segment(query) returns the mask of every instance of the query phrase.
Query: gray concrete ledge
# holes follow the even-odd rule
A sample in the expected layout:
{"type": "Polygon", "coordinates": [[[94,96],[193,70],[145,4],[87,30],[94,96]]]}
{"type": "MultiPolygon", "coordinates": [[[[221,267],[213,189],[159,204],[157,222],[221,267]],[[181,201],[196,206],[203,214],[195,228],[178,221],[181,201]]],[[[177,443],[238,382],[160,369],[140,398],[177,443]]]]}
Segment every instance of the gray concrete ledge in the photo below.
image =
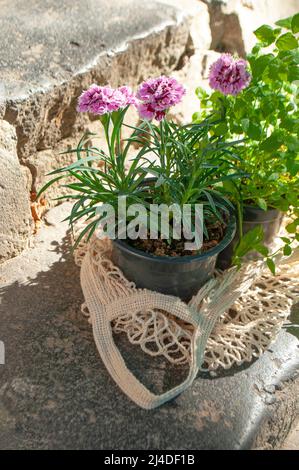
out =
{"type": "MultiPolygon", "coordinates": [[[[283,329],[277,340],[261,358],[253,363],[212,376],[200,375],[191,388],[171,402],[153,411],[146,411],[139,408],[126,397],[112,380],[101,361],[94,343],[90,326],[80,313],[82,298],[78,269],[74,264],[69,248],[66,225],[59,223],[64,217],[69,206],[61,205],[51,210],[47,217],[47,225],[40,231],[33,247],[25,251],[17,258],[6,262],[1,268],[1,322],[0,339],[5,343],[6,363],[0,366],[0,449],[227,449],[274,448],[283,442],[297,413],[298,400],[299,339],[283,329]]],[[[126,360],[135,373],[157,393],[174,385],[186,374],[186,369],[174,368],[163,360],[152,361],[137,348],[131,347],[123,337],[119,336],[118,341],[126,360]]]]}
{"type": "Polygon", "coordinates": [[[51,147],[83,126],[84,118],[76,113],[76,101],[82,90],[95,82],[102,84],[109,83],[113,86],[127,83],[135,85],[151,74],[167,73],[180,66],[183,56],[191,54],[192,44],[190,38],[188,22],[183,12],[159,2],[139,0],[67,0],[63,2],[49,0],[3,1],[0,13],[0,41],[1,45],[0,60],[0,77],[2,100],[2,118],[16,126],[18,141],[18,154],[22,163],[29,164],[32,153],[51,147]]]}

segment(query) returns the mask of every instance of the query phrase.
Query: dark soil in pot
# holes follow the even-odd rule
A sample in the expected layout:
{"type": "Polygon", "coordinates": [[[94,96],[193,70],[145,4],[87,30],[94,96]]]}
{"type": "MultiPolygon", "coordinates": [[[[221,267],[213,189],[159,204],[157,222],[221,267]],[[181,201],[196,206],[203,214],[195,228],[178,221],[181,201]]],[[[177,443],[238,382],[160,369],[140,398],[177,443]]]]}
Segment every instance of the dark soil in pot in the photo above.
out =
{"type": "MultiPolygon", "coordinates": [[[[243,235],[258,225],[262,225],[264,232],[264,244],[267,246],[271,245],[279,230],[283,219],[283,213],[275,209],[270,209],[265,211],[258,207],[254,206],[244,206],[243,215],[243,235]]],[[[217,267],[221,269],[226,269],[231,266],[231,262],[234,248],[237,244],[239,240],[239,235],[237,230],[234,238],[231,242],[219,255],[217,261],[217,267]]]]}
{"type": "Polygon", "coordinates": [[[147,253],[158,256],[169,256],[171,257],[196,255],[205,252],[218,245],[223,238],[226,230],[227,224],[218,220],[209,224],[208,227],[209,239],[203,239],[203,244],[200,250],[189,251],[185,249],[185,244],[188,240],[184,238],[180,240],[173,240],[169,241],[164,239],[150,239],[149,234],[147,239],[126,240],[128,244],[133,247],[147,253]]]}
{"type": "Polygon", "coordinates": [[[206,251],[195,254],[183,253],[182,247],[176,246],[171,247],[172,254],[164,256],[164,252],[167,252],[167,248],[163,243],[159,243],[155,248],[154,242],[165,242],[162,240],[141,240],[138,242],[150,242],[147,252],[138,248],[138,243],[132,246],[132,240],[130,240],[130,245],[127,241],[119,240],[113,240],[112,260],[118,266],[127,278],[135,283],[137,287],[144,288],[170,295],[177,296],[186,301],[196,294],[199,289],[212,275],[215,267],[218,254],[228,246],[233,239],[236,231],[236,221],[235,216],[231,214],[226,227],[223,231],[221,240],[214,241],[212,249],[206,243],[206,251]],[[158,249],[159,255],[152,254],[158,249]]]}

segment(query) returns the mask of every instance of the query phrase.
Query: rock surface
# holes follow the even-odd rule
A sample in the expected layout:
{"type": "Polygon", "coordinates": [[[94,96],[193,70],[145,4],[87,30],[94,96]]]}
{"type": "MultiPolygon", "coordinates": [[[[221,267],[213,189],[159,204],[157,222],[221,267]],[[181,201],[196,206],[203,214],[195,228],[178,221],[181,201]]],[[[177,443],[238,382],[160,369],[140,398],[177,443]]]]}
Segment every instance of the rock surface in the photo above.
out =
{"type": "MultiPolygon", "coordinates": [[[[182,68],[185,62],[194,51],[194,47],[190,32],[189,12],[179,11],[171,5],[143,0],[67,0],[62,3],[51,0],[5,1],[1,2],[0,17],[0,118],[15,127],[17,138],[17,151],[25,182],[24,191],[20,199],[26,198],[29,205],[29,193],[38,189],[45,183],[45,173],[60,165],[69,163],[74,159],[73,155],[60,156],[58,152],[75,145],[78,136],[92,124],[85,115],[76,113],[77,98],[84,89],[94,82],[116,86],[126,83],[135,86],[150,75],[154,76],[182,68]]],[[[54,188],[49,197],[57,195],[54,188]]],[[[6,242],[8,252],[12,244],[6,242]]],[[[203,20],[208,24],[207,15],[203,20]]],[[[12,248],[11,257],[16,253],[12,248]]],[[[3,177],[0,173],[0,185],[3,177]]],[[[4,231],[0,223],[0,231],[4,231]]]]}
{"type": "Polygon", "coordinates": [[[30,0],[26,2],[16,0],[12,3],[6,1],[0,12],[0,41],[2,45],[0,62],[1,66],[0,81],[5,84],[5,95],[6,107],[3,118],[16,126],[18,141],[18,153],[22,163],[30,163],[31,155],[37,151],[52,147],[61,139],[67,137],[77,130],[82,129],[83,117],[76,112],[77,99],[81,92],[92,83],[119,85],[125,83],[135,85],[148,76],[169,72],[179,66],[184,57],[192,54],[192,40],[190,43],[189,26],[186,17],[171,6],[154,2],[131,0],[92,0],[88,1],[68,0],[62,3],[42,0],[30,0]],[[17,31],[13,41],[10,32],[13,30],[17,31]]]}
{"type": "Polygon", "coordinates": [[[14,127],[8,123],[0,120],[0,222],[0,263],[7,259],[20,253],[26,245],[29,232],[30,210],[27,193],[26,192],[25,181],[17,155],[16,150],[16,137],[14,127]]]}
{"type": "Polygon", "coordinates": [[[195,94],[195,90],[199,85],[203,85],[203,75],[205,67],[205,57],[211,46],[212,39],[209,21],[209,14],[207,5],[197,0],[160,0],[161,2],[170,4],[184,11],[190,18],[190,35],[194,49],[194,54],[186,60],[184,65],[180,70],[176,71],[172,74],[186,87],[186,94],[182,102],[171,111],[174,117],[178,118],[184,122],[190,122],[192,118],[193,113],[199,110],[199,101],[195,94]]]}
{"type": "MultiPolygon", "coordinates": [[[[280,446],[296,416],[298,403],[298,383],[299,343],[296,337],[283,330],[274,344],[261,358],[253,363],[212,376],[200,375],[191,388],[171,402],[154,411],[146,411],[139,408],[124,395],[112,380],[101,361],[92,337],[91,327],[80,312],[82,297],[79,278],[79,270],[74,264],[69,248],[66,224],[57,222],[65,217],[70,206],[64,204],[51,210],[46,218],[47,223],[37,236],[35,246],[23,252],[19,257],[4,264],[1,270],[1,326],[0,339],[5,343],[6,363],[0,366],[0,449],[229,449],[270,448],[280,446]]],[[[153,361],[131,345],[120,335],[118,341],[126,360],[135,373],[158,393],[180,381],[187,370],[174,368],[163,360],[153,361]]]]}
{"type": "Polygon", "coordinates": [[[273,24],[279,19],[285,18],[298,12],[299,5],[297,0],[287,0],[283,1],[279,0],[202,0],[208,5],[210,14],[210,22],[212,37],[212,41],[211,48],[219,52],[237,52],[240,56],[251,50],[256,41],[253,31],[263,24],[273,24]]]}
{"type": "Polygon", "coordinates": [[[284,443],[283,442],[282,450],[299,450],[299,418],[288,436],[284,443]]]}

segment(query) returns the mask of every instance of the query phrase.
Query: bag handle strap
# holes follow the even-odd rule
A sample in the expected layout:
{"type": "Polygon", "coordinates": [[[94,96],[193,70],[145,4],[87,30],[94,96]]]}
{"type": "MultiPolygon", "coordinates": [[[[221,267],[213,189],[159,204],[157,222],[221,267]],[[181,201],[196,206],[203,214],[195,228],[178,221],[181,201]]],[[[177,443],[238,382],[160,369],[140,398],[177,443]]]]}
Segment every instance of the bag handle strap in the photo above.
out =
{"type": "Polygon", "coordinates": [[[212,330],[218,318],[236,299],[240,295],[238,287],[230,291],[235,276],[233,272],[219,290],[205,306],[201,313],[197,309],[197,300],[202,299],[203,294],[208,290],[212,292],[213,287],[217,284],[216,280],[210,281],[209,286],[206,285],[188,305],[183,302],[178,298],[144,290],[136,290],[126,294],[104,305],[102,295],[105,287],[97,274],[93,269],[89,253],[83,260],[81,271],[81,285],[92,322],[94,339],[98,350],[105,365],[111,376],[127,396],[139,406],[146,409],[153,409],[174,398],[190,386],[193,382],[203,362],[206,344],[212,330]],[[187,378],[181,383],[163,394],[157,395],[148,390],[127,367],[124,360],[113,339],[111,323],[120,313],[120,304],[123,311],[136,312],[146,309],[160,309],[168,312],[186,322],[193,324],[194,331],[191,343],[191,363],[187,378]]]}
{"type": "Polygon", "coordinates": [[[129,296],[114,301],[107,305],[100,304],[97,294],[97,284],[98,280],[92,274],[87,256],[83,261],[81,271],[81,284],[92,321],[94,339],[100,355],[109,373],[126,395],[139,406],[146,409],[153,409],[174,398],[191,385],[197,375],[201,359],[204,353],[204,345],[199,341],[201,336],[201,330],[194,316],[190,316],[190,312],[187,305],[175,297],[167,296],[147,291],[138,291],[129,296]],[[141,310],[147,308],[159,308],[167,311],[181,319],[193,324],[195,329],[191,345],[191,363],[189,373],[186,379],[180,384],[160,395],[156,395],[147,389],[135,376],[127,367],[123,358],[114,341],[112,333],[111,322],[119,313],[120,303],[124,311],[141,310]]]}

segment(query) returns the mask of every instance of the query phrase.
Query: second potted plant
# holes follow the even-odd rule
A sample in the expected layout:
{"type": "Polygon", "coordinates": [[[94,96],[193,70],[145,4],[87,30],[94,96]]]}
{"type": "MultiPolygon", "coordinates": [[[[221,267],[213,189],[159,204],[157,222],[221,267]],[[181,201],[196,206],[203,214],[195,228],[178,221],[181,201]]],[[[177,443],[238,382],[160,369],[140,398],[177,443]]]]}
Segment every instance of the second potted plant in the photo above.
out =
{"type": "Polygon", "coordinates": [[[238,166],[249,176],[239,180],[236,185],[230,182],[224,184],[226,191],[231,191],[231,198],[238,208],[239,220],[238,237],[222,256],[222,267],[228,267],[234,250],[234,261],[239,263],[241,257],[251,250],[258,251],[267,258],[268,267],[274,272],[275,266],[268,249],[279,230],[283,214],[289,213],[294,220],[286,227],[290,235],[282,238],[282,249],[285,255],[292,253],[292,242],[298,237],[297,228],[299,224],[299,186],[298,173],[299,169],[298,150],[299,113],[296,97],[298,93],[298,46],[299,14],[277,22],[275,29],[265,24],[255,31],[258,41],[246,61],[224,53],[212,66],[210,72],[210,85],[214,91],[210,93],[200,88],[196,91],[201,101],[201,112],[194,115],[194,123],[213,114],[213,119],[221,116],[225,119],[214,131],[225,139],[244,138],[240,151],[242,157],[238,166]]]}

